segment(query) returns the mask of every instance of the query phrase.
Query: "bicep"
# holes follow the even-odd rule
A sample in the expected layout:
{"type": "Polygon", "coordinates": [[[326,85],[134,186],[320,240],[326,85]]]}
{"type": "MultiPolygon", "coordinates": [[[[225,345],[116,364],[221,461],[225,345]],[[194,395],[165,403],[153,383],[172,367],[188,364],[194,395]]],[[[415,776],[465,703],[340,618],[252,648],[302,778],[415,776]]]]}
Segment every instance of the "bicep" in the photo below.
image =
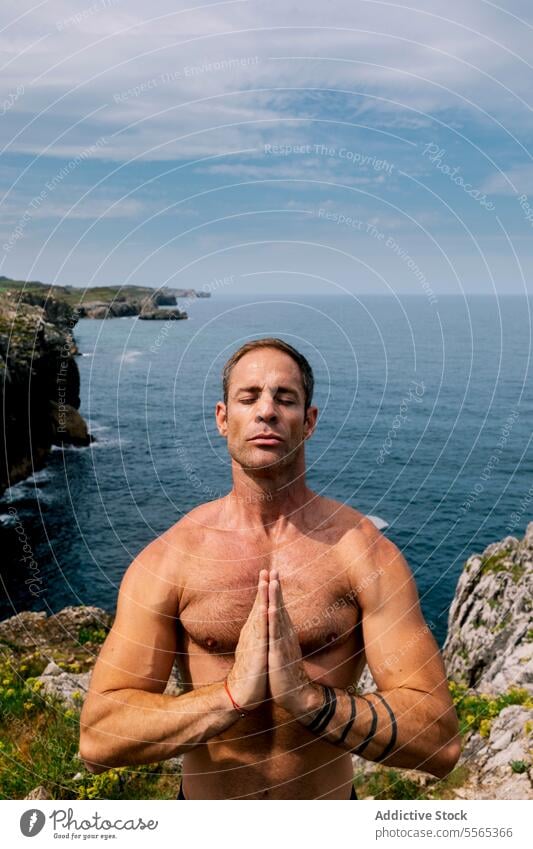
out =
{"type": "Polygon", "coordinates": [[[362,609],[362,628],[367,661],[378,690],[387,690],[402,687],[420,690],[438,696],[447,693],[446,676],[439,648],[429,626],[424,619],[414,578],[405,558],[393,543],[383,537],[375,547],[374,561],[376,578],[358,594],[362,609]]]}
{"type": "Polygon", "coordinates": [[[161,694],[166,686],[177,650],[177,594],[175,585],[166,577],[154,557],[140,555],[128,568],[122,580],[118,597],[116,614],[113,626],[102,647],[91,678],[91,691],[100,693],[129,688],[139,689],[161,694]]]}

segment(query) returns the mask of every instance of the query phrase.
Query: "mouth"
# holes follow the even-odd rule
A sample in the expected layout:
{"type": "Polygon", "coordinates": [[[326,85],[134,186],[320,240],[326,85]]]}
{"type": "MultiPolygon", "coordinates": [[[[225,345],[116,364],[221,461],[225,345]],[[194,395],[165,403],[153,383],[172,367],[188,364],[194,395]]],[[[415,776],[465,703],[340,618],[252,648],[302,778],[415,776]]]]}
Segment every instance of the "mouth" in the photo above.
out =
{"type": "Polygon", "coordinates": [[[255,437],[249,440],[250,441],[260,445],[271,445],[271,446],[280,444],[283,440],[279,436],[271,435],[263,435],[255,437]]]}

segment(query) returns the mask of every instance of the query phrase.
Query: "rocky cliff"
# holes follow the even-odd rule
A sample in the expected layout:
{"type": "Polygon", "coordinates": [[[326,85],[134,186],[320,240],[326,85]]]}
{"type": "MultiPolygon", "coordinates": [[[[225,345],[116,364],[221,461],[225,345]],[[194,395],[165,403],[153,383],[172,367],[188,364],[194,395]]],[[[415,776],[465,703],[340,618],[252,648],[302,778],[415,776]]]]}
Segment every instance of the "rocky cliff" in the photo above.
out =
{"type": "MultiPolygon", "coordinates": [[[[531,620],[533,579],[533,521],[520,540],[511,536],[491,544],[481,553],[475,553],[466,562],[459,578],[449,614],[447,634],[442,653],[463,736],[463,750],[455,772],[459,784],[450,789],[452,797],[479,799],[533,799],[533,624],[531,620]]],[[[400,781],[407,780],[428,788],[444,784],[429,776],[409,770],[399,770],[400,781]]],[[[380,767],[354,756],[354,768],[371,783],[380,767]]],[[[375,690],[376,686],[367,666],[359,682],[358,691],[362,693],[375,690]]]]}
{"type": "Polygon", "coordinates": [[[124,286],[102,286],[78,287],[53,285],[49,286],[38,281],[17,281],[0,275],[0,292],[7,292],[12,295],[18,294],[28,303],[41,304],[51,302],[76,310],[78,318],[95,318],[100,319],[139,316],[145,319],[184,319],[188,317],[186,312],[177,308],[178,298],[185,298],[187,303],[197,298],[211,297],[211,291],[203,290],[171,288],[167,286],[155,287],[130,285],[124,286]],[[175,309],[160,309],[163,307],[175,307],[175,309]]]}
{"type": "Polygon", "coordinates": [[[504,798],[515,799],[533,799],[533,632],[532,611],[533,589],[533,521],[528,525],[523,540],[511,536],[490,545],[480,554],[474,554],[468,560],[459,579],[449,616],[447,639],[443,648],[443,655],[449,678],[457,684],[456,692],[466,707],[466,718],[471,727],[465,735],[461,763],[469,769],[469,778],[457,794],[465,798],[482,799],[504,798]],[[480,708],[484,714],[479,718],[480,708]]]}
{"type": "Polygon", "coordinates": [[[127,294],[118,291],[112,298],[91,301],[85,294],[83,301],[77,307],[80,318],[106,319],[111,318],[135,316],[145,320],[162,319],[180,320],[189,318],[187,313],[177,308],[167,308],[177,304],[175,295],[172,290],[162,289],[145,294],[145,290],[141,290],[139,293],[127,294]]]}
{"type": "Polygon", "coordinates": [[[460,576],[449,615],[448,630],[443,652],[449,676],[456,682],[478,690],[495,693],[505,690],[510,686],[533,688],[533,640],[532,599],[533,521],[521,540],[511,536],[488,546],[482,554],[474,554],[468,559],[460,576]]]}
{"type": "Polygon", "coordinates": [[[79,413],[79,372],[74,356],[78,352],[71,332],[78,318],[69,304],[30,293],[0,291],[0,363],[2,416],[0,440],[0,494],[9,486],[23,479],[45,464],[47,454],[53,444],[88,445],[92,440],[85,423],[79,413]]]}

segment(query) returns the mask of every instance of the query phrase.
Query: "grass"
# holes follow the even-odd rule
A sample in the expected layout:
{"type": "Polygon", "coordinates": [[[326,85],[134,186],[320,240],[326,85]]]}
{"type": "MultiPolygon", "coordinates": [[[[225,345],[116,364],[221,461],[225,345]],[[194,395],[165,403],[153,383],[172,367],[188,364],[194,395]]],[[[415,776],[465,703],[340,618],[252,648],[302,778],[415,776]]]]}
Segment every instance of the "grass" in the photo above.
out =
{"type": "MultiPolygon", "coordinates": [[[[78,696],[78,707],[70,708],[57,698],[43,695],[41,682],[36,680],[50,659],[36,652],[17,657],[4,649],[0,661],[0,799],[22,799],[37,786],[42,785],[52,798],[60,800],[91,799],[162,799],[175,798],[180,778],[167,762],[135,767],[121,767],[96,775],[87,771],[78,756],[79,736],[79,719],[82,697],[78,696]]],[[[61,663],[67,668],[80,665],[61,663]]]]}
{"type": "Polygon", "coordinates": [[[16,281],[0,276],[0,292],[5,291],[15,292],[23,289],[25,294],[33,294],[41,297],[46,296],[60,300],[67,303],[73,307],[80,303],[95,301],[123,301],[130,298],[141,299],[154,293],[154,289],[150,287],[138,286],[96,286],[84,288],[78,287],[68,287],[48,285],[35,281],[16,281]]]}
{"type": "Polygon", "coordinates": [[[441,800],[456,799],[455,789],[464,785],[469,775],[469,769],[464,765],[459,765],[450,774],[443,779],[438,779],[432,776],[427,776],[425,786],[415,780],[410,779],[399,770],[380,766],[369,774],[365,774],[363,770],[355,775],[354,784],[358,797],[362,799],[373,797],[378,800],[441,800]]]}

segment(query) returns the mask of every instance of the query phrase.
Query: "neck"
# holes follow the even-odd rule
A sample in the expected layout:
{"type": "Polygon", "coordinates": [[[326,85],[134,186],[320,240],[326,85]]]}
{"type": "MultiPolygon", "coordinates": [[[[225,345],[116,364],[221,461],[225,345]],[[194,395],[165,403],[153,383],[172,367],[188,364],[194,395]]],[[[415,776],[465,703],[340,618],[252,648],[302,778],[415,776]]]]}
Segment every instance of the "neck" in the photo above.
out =
{"type": "Polygon", "coordinates": [[[278,536],[290,524],[298,524],[305,510],[316,496],[306,485],[304,463],[282,469],[272,473],[268,477],[257,473],[252,469],[245,469],[234,461],[232,465],[233,477],[233,487],[226,497],[231,517],[231,524],[238,528],[254,529],[259,534],[263,533],[268,537],[278,536]]]}

